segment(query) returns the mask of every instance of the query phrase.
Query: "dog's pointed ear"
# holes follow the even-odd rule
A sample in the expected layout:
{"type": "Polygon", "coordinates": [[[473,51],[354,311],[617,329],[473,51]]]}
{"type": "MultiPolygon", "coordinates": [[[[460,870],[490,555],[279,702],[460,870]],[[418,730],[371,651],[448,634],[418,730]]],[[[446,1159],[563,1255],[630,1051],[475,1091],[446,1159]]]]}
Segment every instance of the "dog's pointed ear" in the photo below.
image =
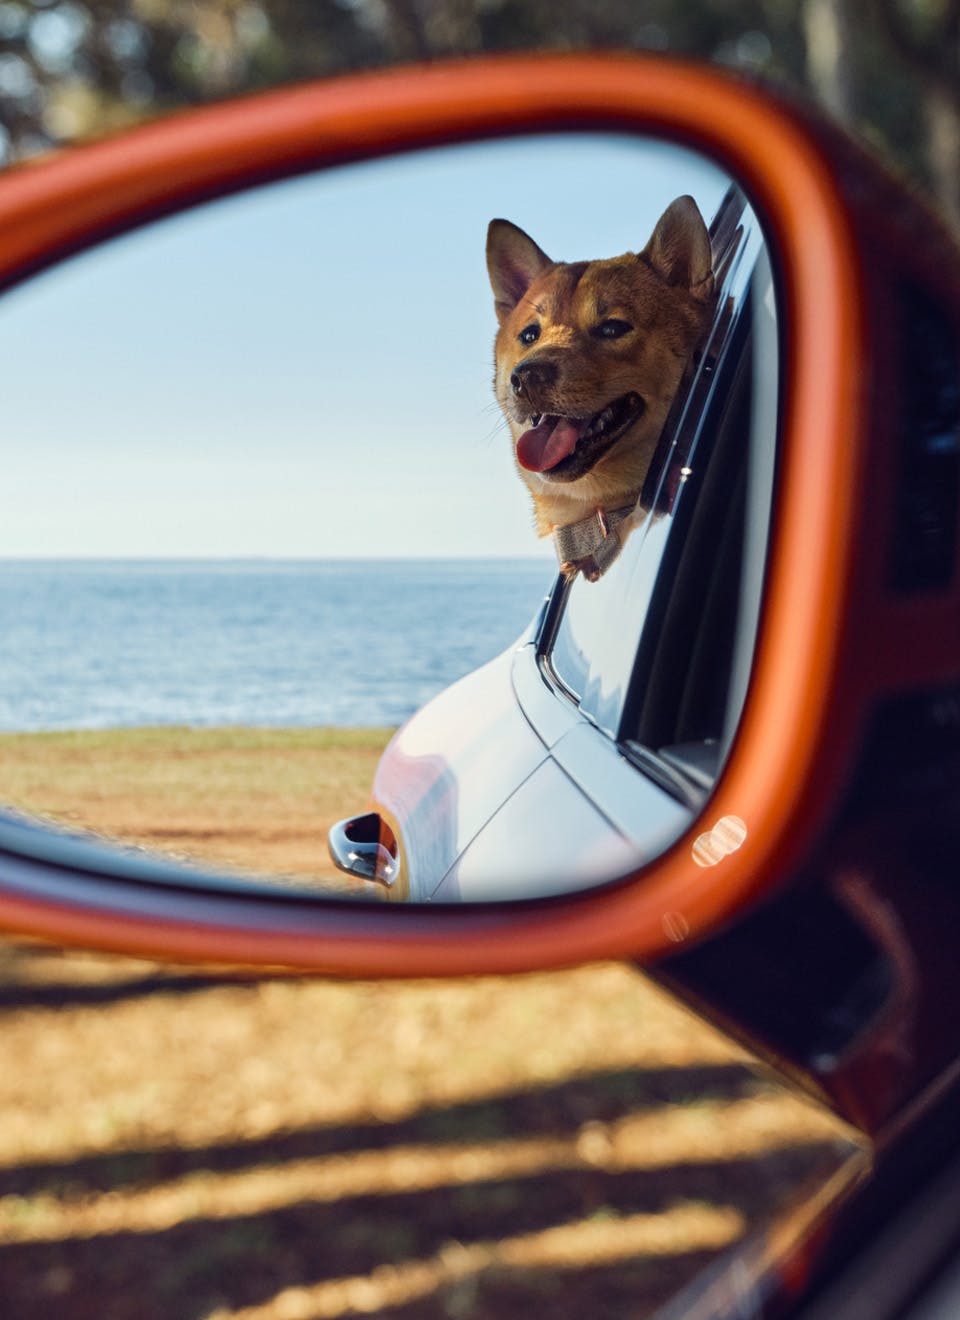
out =
{"type": "Polygon", "coordinates": [[[487,235],[486,254],[488,272],[494,294],[497,319],[502,323],[513,310],[535,278],[554,263],[524,231],[509,221],[502,219],[495,219],[490,222],[487,235]]]}
{"type": "Polygon", "coordinates": [[[687,194],[674,200],[659,219],[651,238],[640,257],[670,285],[686,287],[699,301],[708,301],[714,290],[711,246],[708,232],[695,201],[687,194]]]}

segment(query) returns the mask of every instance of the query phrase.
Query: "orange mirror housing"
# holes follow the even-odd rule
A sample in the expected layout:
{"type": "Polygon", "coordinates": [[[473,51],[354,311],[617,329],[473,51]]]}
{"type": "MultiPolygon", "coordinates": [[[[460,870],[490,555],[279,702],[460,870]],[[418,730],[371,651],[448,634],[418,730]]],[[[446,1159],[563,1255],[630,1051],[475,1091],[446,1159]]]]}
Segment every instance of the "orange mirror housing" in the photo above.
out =
{"type": "MultiPolygon", "coordinates": [[[[903,507],[901,423],[904,287],[956,328],[960,283],[956,251],[934,222],[875,166],[805,112],[719,72],[657,58],[553,55],[508,57],[358,76],[192,111],[15,171],[0,180],[0,286],[12,285],[59,259],[142,223],[272,179],[425,146],[533,131],[602,129],[659,136],[712,156],[743,184],[763,223],[774,259],[784,333],[780,464],[767,577],[750,692],[731,755],[701,821],[654,864],[586,894],[474,911],[470,907],[380,910],[320,899],[241,898],[213,889],[197,893],[170,876],[150,891],[115,867],[76,863],[69,884],[50,859],[8,851],[0,860],[0,927],[60,941],[170,957],[303,968],[353,975],[436,975],[523,970],[609,957],[654,958],[702,939],[788,879],[834,825],[878,704],[905,692],[957,683],[960,666],[956,528],[931,535],[925,513],[903,507]]],[[[923,501],[929,472],[910,497],[923,501]]]]}

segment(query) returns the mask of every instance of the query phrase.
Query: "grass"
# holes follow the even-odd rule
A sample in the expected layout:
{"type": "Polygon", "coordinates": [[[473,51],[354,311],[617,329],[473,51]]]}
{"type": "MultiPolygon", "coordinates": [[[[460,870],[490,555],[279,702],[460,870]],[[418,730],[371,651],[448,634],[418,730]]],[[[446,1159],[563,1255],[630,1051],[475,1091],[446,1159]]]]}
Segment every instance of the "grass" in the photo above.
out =
{"type": "Polygon", "coordinates": [[[173,854],[307,879],[333,880],[337,875],[327,855],[326,833],[334,821],[365,809],[375,768],[392,729],[290,729],[170,727],[0,735],[0,800],[67,825],[105,834],[173,854]]]}

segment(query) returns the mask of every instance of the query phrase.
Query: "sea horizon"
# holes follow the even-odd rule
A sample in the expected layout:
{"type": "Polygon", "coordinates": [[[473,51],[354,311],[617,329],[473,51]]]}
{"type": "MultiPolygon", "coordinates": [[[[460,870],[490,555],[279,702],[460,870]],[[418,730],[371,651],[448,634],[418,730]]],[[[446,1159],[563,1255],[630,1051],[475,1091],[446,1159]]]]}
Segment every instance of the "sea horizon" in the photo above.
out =
{"type": "Polygon", "coordinates": [[[19,732],[181,725],[384,727],[399,724],[438,691],[510,646],[526,630],[556,575],[556,562],[546,557],[345,558],[58,556],[0,557],[0,731],[19,732]]]}

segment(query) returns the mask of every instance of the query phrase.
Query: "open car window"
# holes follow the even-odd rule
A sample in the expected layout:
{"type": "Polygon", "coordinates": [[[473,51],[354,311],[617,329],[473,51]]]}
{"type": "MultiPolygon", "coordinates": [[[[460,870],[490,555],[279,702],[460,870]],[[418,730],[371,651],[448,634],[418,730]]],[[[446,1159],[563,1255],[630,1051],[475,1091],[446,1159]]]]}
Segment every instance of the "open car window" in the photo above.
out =
{"type": "Polygon", "coordinates": [[[580,577],[567,586],[560,582],[540,645],[541,665],[558,692],[648,771],[683,798],[697,797],[711,785],[742,704],[752,651],[765,549],[777,421],[777,330],[770,267],[758,221],[739,190],[730,189],[710,228],[719,293],[713,325],[671,412],[641,499],[645,516],[608,572],[596,583],[580,577]]]}

